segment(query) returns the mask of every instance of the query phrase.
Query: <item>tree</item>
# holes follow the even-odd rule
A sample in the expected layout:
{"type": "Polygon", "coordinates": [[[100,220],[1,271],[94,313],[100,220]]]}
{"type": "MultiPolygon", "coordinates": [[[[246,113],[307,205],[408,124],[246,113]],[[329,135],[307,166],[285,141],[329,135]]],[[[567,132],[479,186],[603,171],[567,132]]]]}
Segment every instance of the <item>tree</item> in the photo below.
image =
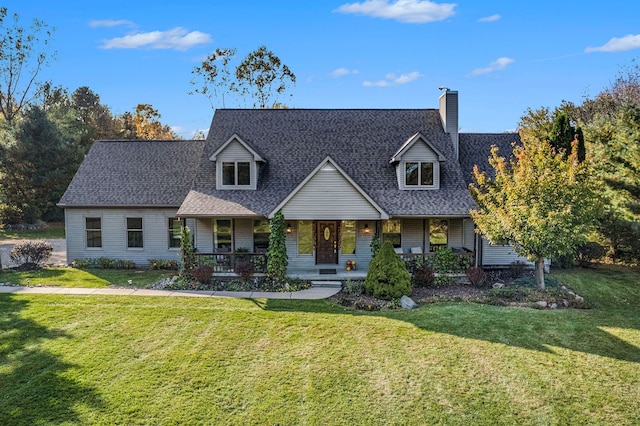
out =
{"type": "Polygon", "coordinates": [[[61,220],[61,211],[56,205],[72,178],[83,157],[83,152],[60,131],[41,108],[34,106],[29,108],[17,127],[13,132],[12,141],[6,145],[0,146],[0,187],[4,204],[4,219],[9,222],[24,221],[31,223],[41,219],[50,220],[61,220]]]}
{"type": "Polygon", "coordinates": [[[583,133],[580,127],[574,127],[570,121],[566,113],[562,112],[557,114],[553,122],[550,134],[549,135],[549,141],[552,147],[558,151],[562,150],[566,158],[571,154],[572,145],[575,141],[577,145],[577,158],[579,162],[583,162],[586,157],[586,153],[583,133]]]}
{"type": "Polygon", "coordinates": [[[133,124],[135,125],[136,133],[136,139],[150,140],[179,139],[179,137],[169,126],[161,124],[159,120],[161,117],[160,113],[149,104],[138,104],[133,115],[133,124]]]}
{"type": "Polygon", "coordinates": [[[573,252],[577,246],[585,242],[587,234],[593,230],[600,213],[600,207],[593,182],[588,173],[588,164],[577,162],[577,143],[573,144],[570,156],[566,158],[562,152],[557,152],[548,142],[526,136],[527,132],[521,132],[522,145],[515,146],[510,161],[500,156],[497,147],[492,147],[489,163],[495,172],[494,178],[474,167],[473,183],[468,188],[478,207],[470,212],[479,230],[492,243],[511,243],[517,253],[535,262],[535,273],[537,286],[544,291],[544,259],[557,257],[573,252]]]}
{"type": "Polygon", "coordinates": [[[282,63],[279,57],[263,45],[254,51],[249,53],[236,69],[236,78],[239,83],[240,91],[243,96],[248,94],[254,101],[253,108],[270,108],[275,105],[281,106],[277,100],[278,96],[283,95],[287,92],[290,84],[295,84],[296,80],[295,74],[290,70],[288,66],[282,63]]]}
{"type": "Polygon", "coordinates": [[[12,15],[13,23],[8,25],[7,18],[8,11],[6,7],[0,7],[0,74],[2,74],[2,82],[0,82],[0,113],[8,123],[13,123],[16,117],[38,94],[40,90],[37,86],[37,77],[44,66],[48,65],[49,60],[55,57],[55,53],[50,50],[50,39],[54,29],[39,19],[34,19],[31,26],[27,28],[20,25],[18,13],[12,15]]]}
{"type": "Polygon", "coordinates": [[[221,99],[222,107],[226,107],[226,100],[233,96],[239,96],[240,100],[253,99],[253,108],[286,108],[286,105],[278,100],[281,96],[285,96],[291,85],[296,83],[296,75],[275,54],[263,45],[248,54],[234,69],[231,64],[237,57],[235,48],[218,48],[203,61],[201,65],[195,67],[192,72],[194,76],[190,83],[196,87],[190,94],[199,93],[207,96],[215,109],[215,99],[221,99]]]}

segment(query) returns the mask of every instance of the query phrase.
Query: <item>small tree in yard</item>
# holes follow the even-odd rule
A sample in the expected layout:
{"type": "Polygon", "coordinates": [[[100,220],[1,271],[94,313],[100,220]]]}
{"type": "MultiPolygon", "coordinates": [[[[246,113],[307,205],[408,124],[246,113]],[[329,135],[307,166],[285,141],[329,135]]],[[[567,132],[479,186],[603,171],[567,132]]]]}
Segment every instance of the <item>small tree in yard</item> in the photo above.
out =
{"type": "Polygon", "coordinates": [[[366,293],[383,300],[389,300],[411,294],[411,277],[404,263],[395,252],[390,242],[384,242],[379,251],[370,264],[364,286],[366,293]]]}
{"type": "Polygon", "coordinates": [[[286,271],[288,264],[288,257],[286,252],[285,219],[281,211],[278,211],[270,221],[269,225],[270,229],[269,241],[269,245],[267,253],[267,277],[275,282],[281,283],[285,281],[286,277],[286,271]]]}
{"type": "Polygon", "coordinates": [[[44,240],[36,240],[32,241],[27,241],[16,244],[10,252],[10,257],[12,261],[23,267],[35,268],[40,266],[50,258],[53,251],[53,247],[52,244],[44,240]]]}
{"type": "Polygon", "coordinates": [[[495,171],[494,179],[474,166],[473,183],[468,187],[478,207],[471,214],[480,231],[492,243],[511,243],[517,253],[534,261],[537,287],[544,291],[544,258],[553,258],[574,252],[577,246],[585,242],[587,234],[593,230],[600,213],[600,204],[595,192],[594,183],[588,173],[588,161],[579,163],[576,140],[573,144],[571,153],[568,157],[563,150],[556,150],[548,143],[522,133],[523,145],[514,147],[512,160],[500,156],[496,147],[492,148],[489,163],[495,171]]]}

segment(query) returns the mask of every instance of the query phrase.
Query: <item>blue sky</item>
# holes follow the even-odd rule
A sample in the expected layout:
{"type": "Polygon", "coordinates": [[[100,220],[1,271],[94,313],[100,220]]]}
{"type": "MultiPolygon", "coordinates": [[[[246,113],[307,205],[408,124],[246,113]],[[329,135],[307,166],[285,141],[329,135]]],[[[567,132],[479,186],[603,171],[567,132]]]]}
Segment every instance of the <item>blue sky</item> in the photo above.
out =
{"type": "Polygon", "coordinates": [[[474,132],[501,132],[514,129],[527,107],[557,106],[563,99],[580,103],[584,95],[596,95],[640,54],[640,1],[628,0],[611,2],[557,1],[517,2],[477,0],[450,2],[411,0],[314,0],[141,1],[109,1],[5,0],[10,12],[19,14],[23,24],[36,17],[56,28],[52,45],[58,57],[41,75],[71,90],[88,85],[115,114],[133,110],[138,103],[149,103],[161,113],[163,124],[168,124],[184,137],[189,137],[197,130],[207,130],[214,110],[203,95],[189,95],[192,69],[217,47],[236,47],[241,57],[264,43],[298,76],[292,98],[283,101],[293,108],[436,108],[440,85],[459,91],[461,131],[474,132]]]}

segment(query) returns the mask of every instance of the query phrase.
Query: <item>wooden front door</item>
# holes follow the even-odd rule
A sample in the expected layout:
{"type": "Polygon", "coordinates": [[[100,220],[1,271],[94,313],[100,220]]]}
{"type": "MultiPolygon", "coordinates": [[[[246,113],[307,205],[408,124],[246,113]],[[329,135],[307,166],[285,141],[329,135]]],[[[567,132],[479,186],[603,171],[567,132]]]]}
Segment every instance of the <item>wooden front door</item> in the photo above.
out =
{"type": "Polygon", "coordinates": [[[317,233],[316,264],[338,264],[337,239],[337,222],[318,222],[317,233]]]}

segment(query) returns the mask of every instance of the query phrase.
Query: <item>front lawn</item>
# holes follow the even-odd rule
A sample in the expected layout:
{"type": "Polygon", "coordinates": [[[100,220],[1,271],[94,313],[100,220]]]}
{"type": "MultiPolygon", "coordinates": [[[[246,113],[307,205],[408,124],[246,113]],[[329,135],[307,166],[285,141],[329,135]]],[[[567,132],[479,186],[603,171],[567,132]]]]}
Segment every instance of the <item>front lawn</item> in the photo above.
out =
{"type": "Polygon", "coordinates": [[[10,283],[14,285],[46,286],[92,288],[100,288],[112,285],[134,287],[145,287],[165,278],[175,276],[177,271],[136,270],[90,269],[83,270],[72,268],[47,268],[38,270],[19,272],[7,269],[0,271],[0,283],[10,283]]]}
{"type": "Polygon", "coordinates": [[[366,424],[510,424],[640,424],[640,283],[636,271],[577,271],[557,274],[561,280],[591,301],[592,310],[540,310],[460,303],[433,303],[412,311],[357,312],[324,301],[266,300],[40,295],[0,295],[0,424],[366,424]]]}

